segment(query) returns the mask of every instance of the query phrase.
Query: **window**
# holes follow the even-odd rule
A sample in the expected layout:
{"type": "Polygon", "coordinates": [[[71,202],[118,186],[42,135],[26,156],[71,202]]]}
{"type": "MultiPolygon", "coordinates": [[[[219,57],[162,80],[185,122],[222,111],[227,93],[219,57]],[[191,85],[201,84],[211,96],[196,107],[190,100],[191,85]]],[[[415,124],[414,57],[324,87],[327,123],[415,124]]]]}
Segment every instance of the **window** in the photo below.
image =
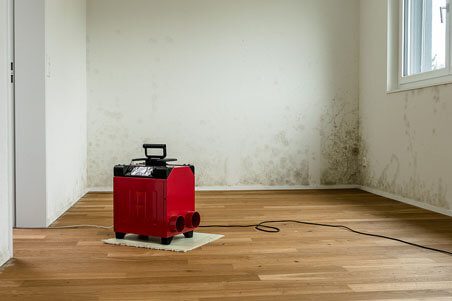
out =
{"type": "Polygon", "coordinates": [[[450,44],[451,38],[449,4],[449,0],[389,0],[388,22],[388,77],[392,82],[388,81],[388,90],[404,90],[452,82],[452,76],[450,44]],[[397,64],[396,68],[389,64],[397,64]]]}
{"type": "Polygon", "coordinates": [[[402,75],[405,77],[436,70],[440,70],[446,68],[446,43],[448,39],[446,35],[447,17],[446,18],[447,6],[446,0],[403,0],[403,49],[403,71],[402,75]]]}

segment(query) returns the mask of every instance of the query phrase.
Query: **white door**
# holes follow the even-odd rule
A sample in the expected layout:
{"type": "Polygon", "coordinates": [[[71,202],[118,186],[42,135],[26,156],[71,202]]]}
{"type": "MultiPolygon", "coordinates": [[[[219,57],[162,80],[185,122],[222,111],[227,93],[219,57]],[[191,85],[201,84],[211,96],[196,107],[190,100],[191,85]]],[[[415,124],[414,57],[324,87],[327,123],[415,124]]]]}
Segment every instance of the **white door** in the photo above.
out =
{"type": "Polygon", "coordinates": [[[13,170],[14,166],[14,156],[13,121],[14,104],[13,100],[14,94],[14,84],[11,79],[11,63],[13,60],[13,0],[0,0],[0,234],[0,264],[4,262],[12,256],[12,231],[14,211],[14,174],[13,170]]]}

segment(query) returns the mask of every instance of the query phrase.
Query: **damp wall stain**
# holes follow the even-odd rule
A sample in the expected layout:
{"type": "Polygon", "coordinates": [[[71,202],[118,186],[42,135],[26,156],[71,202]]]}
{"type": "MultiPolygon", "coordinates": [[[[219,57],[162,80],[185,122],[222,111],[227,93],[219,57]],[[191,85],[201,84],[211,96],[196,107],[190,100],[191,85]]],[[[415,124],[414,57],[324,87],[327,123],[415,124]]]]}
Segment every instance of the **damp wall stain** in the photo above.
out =
{"type": "Polygon", "coordinates": [[[381,127],[385,134],[385,145],[384,152],[369,151],[374,148],[383,149],[378,146],[376,139],[367,134],[368,124],[363,125],[364,130],[362,134],[361,153],[361,163],[366,162],[362,167],[362,180],[363,185],[421,202],[441,209],[452,209],[449,193],[449,186],[452,180],[450,176],[451,160],[451,146],[444,133],[449,131],[452,124],[447,107],[448,98],[441,95],[452,93],[452,87],[443,86],[421,89],[410,92],[406,92],[389,100],[393,107],[393,111],[398,112],[385,116],[384,122],[393,126],[392,131],[387,130],[385,125],[381,127]],[[440,130],[442,134],[435,134],[440,130]]]}

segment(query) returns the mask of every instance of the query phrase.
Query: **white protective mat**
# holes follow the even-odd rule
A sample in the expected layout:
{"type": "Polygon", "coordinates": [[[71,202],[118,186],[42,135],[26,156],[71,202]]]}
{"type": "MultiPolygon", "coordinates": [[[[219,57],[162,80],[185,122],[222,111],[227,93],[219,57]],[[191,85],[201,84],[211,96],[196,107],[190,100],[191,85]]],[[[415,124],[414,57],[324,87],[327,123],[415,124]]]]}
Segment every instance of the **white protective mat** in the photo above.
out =
{"type": "Polygon", "coordinates": [[[160,238],[151,237],[147,240],[143,240],[139,239],[138,235],[130,234],[126,235],[125,239],[120,239],[112,238],[103,240],[103,242],[107,244],[128,246],[140,248],[163,250],[181,252],[187,252],[219,239],[225,235],[202,233],[194,232],[193,238],[186,238],[181,234],[174,237],[170,245],[162,245],[160,242],[160,238]]]}

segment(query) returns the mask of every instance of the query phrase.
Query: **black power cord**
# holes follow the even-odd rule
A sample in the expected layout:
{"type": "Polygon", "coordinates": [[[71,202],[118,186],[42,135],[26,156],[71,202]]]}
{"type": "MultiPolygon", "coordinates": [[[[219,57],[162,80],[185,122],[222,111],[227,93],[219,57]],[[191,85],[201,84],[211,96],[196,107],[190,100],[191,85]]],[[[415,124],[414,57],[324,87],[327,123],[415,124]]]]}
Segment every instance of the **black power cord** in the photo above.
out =
{"type": "Polygon", "coordinates": [[[281,231],[279,227],[267,225],[269,224],[280,223],[294,223],[308,225],[344,229],[357,234],[367,236],[381,238],[398,242],[412,246],[452,256],[452,252],[450,251],[439,249],[418,244],[400,239],[378,234],[368,233],[356,230],[344,225],[328,224],[311,222],[295,220],[270,220],[268,221],[263,221],[259,223],[255,224],[243,225],[202,225],[198,227],[207,228],[250,228],[252,227],[259,231],[270,233],[277,233],[281,231]]]}

